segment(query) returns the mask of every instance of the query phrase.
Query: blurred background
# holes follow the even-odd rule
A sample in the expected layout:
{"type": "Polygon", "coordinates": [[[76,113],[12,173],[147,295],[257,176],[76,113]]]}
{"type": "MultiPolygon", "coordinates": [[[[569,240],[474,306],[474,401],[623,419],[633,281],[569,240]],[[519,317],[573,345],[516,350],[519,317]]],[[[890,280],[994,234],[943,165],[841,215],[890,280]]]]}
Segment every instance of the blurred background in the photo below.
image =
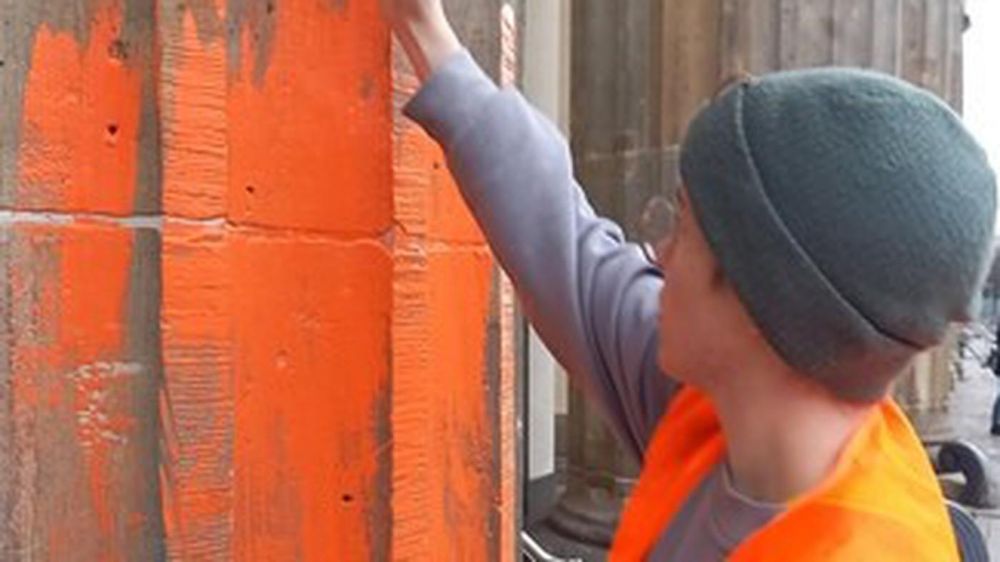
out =
{"type": "MultiPolygon", "coordinates": [[[[523,85],[527,95],[568,133],[576,158],[577,175],[600,211],[621,221],[634,241],[655,240],[664,214],[664,196],[677,187],[677,148],[688,119],[722,82],[732,75],[832,64],[878,69],[932,90],[961,112],[996,164],[1000,159],[1000,4],[991,0],[947,1],[897,0],[706,1],[634,1],[623,5],[597,1],[537,2],[527,1],[523,85]]],[[[560,554],[600,560],[613,532],[617,514],[638,470],[617,448],[613,437],[582,399],[567,387],[559,368],[535,339],[529,338],[525,519],[531,534],[560,554]]],[[[981,531],[984,546],[1000,557],[996,488],[1000,438],[991,434],[995,376],[985,364],[995,344],[999,271],[991,273],[978,319],[965,331],[957,329],[942,347],[922,356],[894,391],[921,435],[949,496],[961,503],[981,531]]]]}

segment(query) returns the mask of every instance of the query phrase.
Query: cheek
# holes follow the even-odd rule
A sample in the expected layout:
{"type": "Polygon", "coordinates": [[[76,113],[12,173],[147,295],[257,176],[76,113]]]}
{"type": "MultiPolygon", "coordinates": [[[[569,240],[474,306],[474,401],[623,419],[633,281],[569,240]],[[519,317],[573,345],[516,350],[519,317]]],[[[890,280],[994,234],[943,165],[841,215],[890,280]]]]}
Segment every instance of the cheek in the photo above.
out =
{"type": "Polygon", "coordinates": [[[679,241],[675,238],[669,245],[663,248],[664,252],[661,256],[660,263],[661,269],[664,273],[665,283],[660,293],[660,323],[665,333],[673,334],[677,331],[677,327],[683,325],[690,313],[689,309],[692,305],[697,296],[694,290],[698,280],[692,277],[696,273],[689,262],[688,249],[684,241],[679,241]]]}
{"type": "Polygon", "coordinates": [[[684,366],[689,363],[686,356],[693,346],[693,342],[687,341],[692,336],[691,325],[693,320],[692,299],[684,294],[682,281],[678,279],[675,283],[668,280],[660,294],[659,339],[659,365],[663,371],[673,376],[680,378],[686,370],[684,366]]]}
{"type": "Polygon", "coordinates": [[[699,346],[697,339],[698,307],[703,296],[700,290],[699,268],[692,250],[691,242],[683,216],[672,238],[660,247],[659,262],[665,277],[665,283],[659,298],[660,311],[659,322],[660,333],[659,346],[659,365],[664,372],[683,381],[687,379],[686,375],[696,363],[694,354],[699,346]]]}

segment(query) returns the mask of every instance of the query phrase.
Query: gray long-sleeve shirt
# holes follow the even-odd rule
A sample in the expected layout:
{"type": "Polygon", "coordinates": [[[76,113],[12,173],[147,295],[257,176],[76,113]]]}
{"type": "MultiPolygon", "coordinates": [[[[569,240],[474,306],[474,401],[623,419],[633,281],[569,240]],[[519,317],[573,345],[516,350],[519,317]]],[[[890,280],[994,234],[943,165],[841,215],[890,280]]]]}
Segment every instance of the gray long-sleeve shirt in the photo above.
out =
{"type": "MultiPolygon", "coordinates": [[[[642,460],[648,442],[678,385],[657,368],[659,293],[665,280],[636,244],[627,243],[618,224],[596,216],[573,176],[570,151],[556,128],[529,105],[515,89],[498,89],[464,51],[439,68],[405,109],[407,113],[444,147],[452,173],[499,261],[513,281],[528,316],[542,338],[573,379],[599,407],[630,453],[642,460]]],[[[780,507],[756,503],[735,492],[723,462],[698,487],[653,550],[649,560],[695,562],[723,560],[734,547],[780,512],[780,507]]]]}

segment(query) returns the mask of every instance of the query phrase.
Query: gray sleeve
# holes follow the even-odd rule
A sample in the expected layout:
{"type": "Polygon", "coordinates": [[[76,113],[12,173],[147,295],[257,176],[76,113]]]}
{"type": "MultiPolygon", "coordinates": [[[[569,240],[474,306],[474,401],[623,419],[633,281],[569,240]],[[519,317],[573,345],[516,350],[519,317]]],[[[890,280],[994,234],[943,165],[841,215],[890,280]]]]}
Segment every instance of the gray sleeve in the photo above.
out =
{"type": "Polygon", "coordinates": [[[570,151],[556,128],[528,104],[515,89],[498,89],[465,51],[442,65],[404,110],[444,147],[452,173],[499,261],[515,285],[527,315],[542,338],[573,379],[597,403],[630,452],[640,458],[665,405],[679,386],[657,369],[658,295],[664,279],[636,244],[627,243],[617,224],[596,216],[574,178],[570,151]]]}

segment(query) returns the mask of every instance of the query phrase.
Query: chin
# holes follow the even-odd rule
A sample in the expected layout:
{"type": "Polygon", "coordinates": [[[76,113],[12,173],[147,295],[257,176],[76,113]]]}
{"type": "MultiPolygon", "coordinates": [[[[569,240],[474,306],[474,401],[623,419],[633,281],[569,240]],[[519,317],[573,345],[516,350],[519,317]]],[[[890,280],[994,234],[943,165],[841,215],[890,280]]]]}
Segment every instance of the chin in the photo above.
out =
{"type": "Polygon", "coordinates": [[[687,375],[687,370],[678,362],[676,357],[672,357],[668,358],[668,354],[661,351],[658,356],[657,362],[660,369],[664,374],[677,381],[684,383],[689,383],[687,375]]]}

